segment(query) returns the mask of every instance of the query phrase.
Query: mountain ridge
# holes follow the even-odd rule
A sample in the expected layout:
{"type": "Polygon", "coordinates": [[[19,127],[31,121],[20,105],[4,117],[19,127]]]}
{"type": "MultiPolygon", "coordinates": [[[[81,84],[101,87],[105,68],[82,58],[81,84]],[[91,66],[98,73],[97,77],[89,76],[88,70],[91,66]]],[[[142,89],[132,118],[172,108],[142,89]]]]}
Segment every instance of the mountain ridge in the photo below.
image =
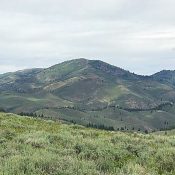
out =
{"type": "Polygon", "coordinates": [[[83,60],[87,62],[88,64],[88,61],[93,62],[98,62],[103,63],[112,67],[119,68],[117,69],[123,70],[130,73],[138,76],[147,77],[151,77],[157,74],[165,72],[165,73],[168,72],[174,72],[175,74],[175,70],[165,69],[159,71],[155,73],[149,75],[139,74],[129,71],[131,70],[126,70],[122,68],[112,64],[102,61],[99,59],[93,59],[79,58],[75,58],[77,59],[73,59],[61,62],[45,68],[28,68],[15,71],[10,72],[0,73],[0,76],[7,74],[15,73],[33,70],[37,69],[40,70],[44,70],[49,69],[53,67],[57,66],[64,63],[67,63],[75,61],[83,61],[83,60]]]}

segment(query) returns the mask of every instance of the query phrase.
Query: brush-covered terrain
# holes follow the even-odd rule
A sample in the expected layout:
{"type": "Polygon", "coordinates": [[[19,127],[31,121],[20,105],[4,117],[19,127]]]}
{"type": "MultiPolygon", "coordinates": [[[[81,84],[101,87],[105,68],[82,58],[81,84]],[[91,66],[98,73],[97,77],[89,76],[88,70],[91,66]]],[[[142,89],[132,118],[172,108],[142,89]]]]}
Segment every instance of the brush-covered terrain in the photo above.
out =
{"type": "Polygon", "coordinates": [[[33,69],[20,71],[12,73],[8,73],[0,75],[0,108],[4,109],[6,112],[21,113],[31,113],[36,116],[41,116],[54,119],[63,120],[87,126],[92,125],[98,127],[105,124],[108,127],[112,127],[116,130],[120,130],[125,127],[128,130],[138,130],[147,131],[157,130],[175,127],[175,107],[174,103],[175,99],[175,71],[162,71],[151,76],[141,76],[97,60],[76,59],[76,60],[67,61],[49,68],[43,69],[33,69]]]}
{"type": "Polygon", "coordinates": [[[0,113],[0,174],[5,175],[56,175],[127,175],[175,175],[175,131],[167,131],[165,136],[165,132],[161,132],[147,135],[139,133],[115,132],[91,129],[76,125],[68,125],[53,121],[27,117],[12,114],[0,113]]]}

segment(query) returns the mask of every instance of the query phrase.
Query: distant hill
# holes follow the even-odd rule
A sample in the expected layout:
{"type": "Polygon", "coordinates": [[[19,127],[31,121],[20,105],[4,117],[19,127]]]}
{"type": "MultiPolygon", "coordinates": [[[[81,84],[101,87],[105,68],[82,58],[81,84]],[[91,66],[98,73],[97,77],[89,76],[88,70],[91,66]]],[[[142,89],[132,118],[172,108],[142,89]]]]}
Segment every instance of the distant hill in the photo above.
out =
{"type": "Polygon", "coordinates": [[[76,59],[74,60],[64,62],[45,69],[33,69],[4,74],[0,75],[0,108],[1,108],[9,112],[20,113],[32,113],[32,115],[42,116],[47,118],[51,116],[55,119],[59,119],[84,125],[98,126],[103,124],[114,127],[115,130],[123,129],[134,130],[157,130],[169,128],[173,128],[175,125],[175,85],[175,71],[162,71],[151,76],[141,76],[103,62],[98,60],[76,59]]]}
{"type": "Polygon", "coordinates": [[[171,85],[175,86],[175,71],[168,70],[164,70],[162,71],[161,71],[151,76],[154,78],[154,79],[160,82],[167,83],[171,85]]]}

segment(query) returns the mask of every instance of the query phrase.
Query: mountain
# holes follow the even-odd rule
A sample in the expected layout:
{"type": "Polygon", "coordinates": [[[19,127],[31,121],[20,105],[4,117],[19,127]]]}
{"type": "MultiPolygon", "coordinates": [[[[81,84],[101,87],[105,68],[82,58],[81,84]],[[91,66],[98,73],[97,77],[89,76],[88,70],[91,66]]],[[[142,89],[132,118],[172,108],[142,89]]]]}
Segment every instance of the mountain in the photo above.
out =
{"type": "Polygon", "coordinates": [[[175,71],[168,70],[164,70],[162,71],[161,71],[151,76],[154,78],[154,79],[160,82],[167,83],[171,85],[175,86],[175,71]]]}
{"type": "Polygon", "coordinates": [[[157,130],[174,127],[175,123],[175,107],[174,103],[175,99],[175,88],[173,82],[173,78],[175,78],[174,71],[165,71],[149,76],[144,76],[138,75],[98,60],[77,59],[75,60],[67,61],[45,69],[32,69],[14,72],[0,75],[0,108],[1,108],[8,112],[21,113],[31,113],[48,118],[63,120],[67,122],[72,122],[84,125],[90,125],[96,127],[103,125],[114,127],[114,129],[143,130],[157,130]]]}

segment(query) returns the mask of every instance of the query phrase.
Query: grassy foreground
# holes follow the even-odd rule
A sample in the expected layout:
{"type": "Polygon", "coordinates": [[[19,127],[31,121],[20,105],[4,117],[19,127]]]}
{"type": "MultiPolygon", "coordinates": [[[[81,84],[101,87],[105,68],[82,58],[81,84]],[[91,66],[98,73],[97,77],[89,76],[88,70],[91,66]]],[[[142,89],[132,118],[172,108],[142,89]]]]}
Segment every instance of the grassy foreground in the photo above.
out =
{"type": "Polygon", "coordinates": [[[0,175],[44,175],[48,174],[55,175],[131,175],[156,175],[160,174],[171,175],[175,175],[175,134],[166,135],[162,134],[155,134],[147,135],[136,133],[109,132],[100,130],[97,130],[75,125],[67,125],[51,121],[46,121],[39,119],[35,119],[27,117],[23,117],[11,114],[0,113],[0,175]]]}

